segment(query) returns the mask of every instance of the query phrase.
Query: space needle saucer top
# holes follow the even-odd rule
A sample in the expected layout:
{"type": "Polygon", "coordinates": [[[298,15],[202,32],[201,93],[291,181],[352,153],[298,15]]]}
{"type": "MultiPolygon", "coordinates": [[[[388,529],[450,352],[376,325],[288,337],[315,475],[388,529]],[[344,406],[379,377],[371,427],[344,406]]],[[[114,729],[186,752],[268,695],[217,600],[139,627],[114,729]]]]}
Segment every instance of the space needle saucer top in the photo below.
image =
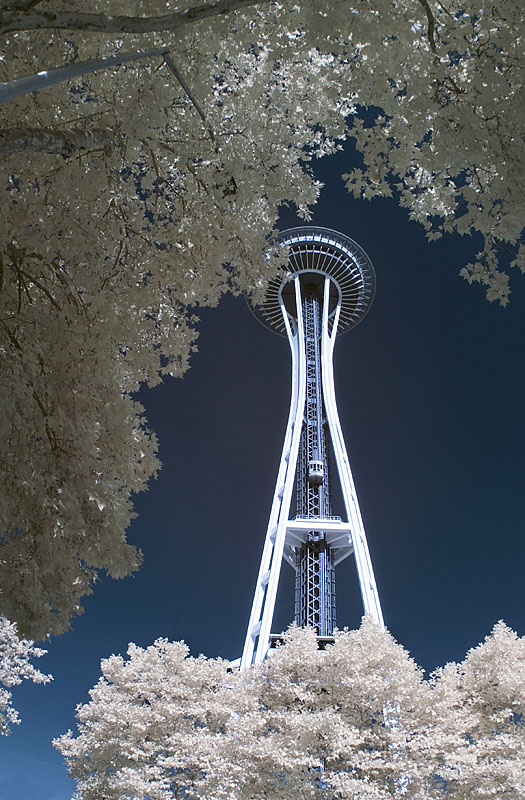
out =
{"type": "Polygon", "coordinates": [[[340,297],[341,308],[337,331],[339,335],[353,328],[366,314],[373,301],[375,290],[375,275],[372,263],[365,251],[349,237],[328,228],[311,226],[305,226],[282,231],[271,244],[289,248],[288,262],[279,275],[270,281],[262,304],[249,305],[257,319],[268,328],[283,336],[287,336],[280,305],[280,297],[290,315],[296,316],[293,277],[300,273],[302,285],[318,286],[321,294],[325,276],[330,277],[330,298],[329,313],[333,314],[340,297]]]}

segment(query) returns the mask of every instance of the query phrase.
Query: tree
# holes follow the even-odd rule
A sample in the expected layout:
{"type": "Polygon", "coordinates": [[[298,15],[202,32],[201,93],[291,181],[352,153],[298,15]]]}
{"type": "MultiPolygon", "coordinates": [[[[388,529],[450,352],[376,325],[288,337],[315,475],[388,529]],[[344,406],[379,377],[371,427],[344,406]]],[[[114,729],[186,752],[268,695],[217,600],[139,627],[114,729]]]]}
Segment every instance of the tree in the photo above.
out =
{"type": "Polygon", "coordinates": [[[522,765],[525,752],[524,641],[500,622],[483,644],[469,653],[462,664],[450,664],[426,680],[404,649],[366,617],[358,631],[336,632],[334,644],[319,652],[313,631],[290,628],[282,644],[261,667],[238,673],[221,660],[191,659],[184,645],[160,640],[146,650],[130,645],[127,660],[114,656],[102,663],[102,677],[91,693],[91,702],[78,708],[78,735],[69,732],[55,742],[77,781],[77,800],[193,797],[200,800],[315,797],[384,800],[401,795],[419,800],[500,797],[519,800],[525,788],[522,765]]]}
{"type": "Polygon", "coordinates": [[[459,735],[449,736],[449,742],[444,738],[445,745],[439,759],[439,776],[446,786],[446,797],[452,800],[486,798],[497,796],[515,798],[522,797],[525,790],[525,775],[522,767],[525,749],[525,637],[520,638],[500,621],[482,644],[471,650],[460,665],[450,664],[435,673],[433,694],[436,698],[436,713],[440,714],[444,702],[453,709],[455,718],[460,721],[459,735]]]}
{"type": "Polygon", "coordinates": [[[486,284],[489,299],[508,300],[504,247],[514,248],[515,262],[523,267],[523,248],[518,249],[524,181],[520,123],[523,68],[518,31],[524,13],[516,0],[495,4],[432,0],[338,0],[326,11],[313,1],[225,0],[203,4],[189,1],[167,14],[164,2],[113,0],[109,17],[96,5],[88,15],[62,1],[5,0],[0,10],[0,33],[4,36],[3,80],[8,80],[49,67],[129,50],[168,46],[182,83],[160,57],[93,74],[2,105],[3,129],[0,139],[8,213],[2,215],[0,344],[3,362],[2,405],[7,411],[0,424],[7,453],[1,458],[4,532],[0,545],[0,609],[34,639],[65,630],[100,569],[120,578],[139,566],[140,554],[126,543],[125,531],[132,516],[131,494],[143,490],[158,467],[155,440],[132,393],[143,383],[153,386],[166,375],[182,376],[196,344],[195,306],[215,305],[225,291],[260,292],[279,264],[279,257],[263,258],[281,204],[294,204],[306,219],[320,189],[311,172],[312,160],[335,152],[345,138],[354,138],[361,161],[350,165],[345,181],[355,196],[395,195],[433,239],[445,232],[480,233],[485,242],[477,263],[462,267],[465,278],[486,284]]]}
{"type": "Polygon", "coordinates": [[[10,622],[4,617],[0,617],[0,685],[5,688],[0,688],[0,735],[7,735],[11,732],[10,725],[19,724],[20,720],[18,713],[12,704],[12,693],[8,688],[20,684],[23,679],[29,679],[36,683],[46,683],[52,680],[52,676],[41,672],[30,663],[30,659],[44,656],[47,651],[34,646],[34,642],[27,640],[22,640],[18,637],[16,624],[10,622]]]}

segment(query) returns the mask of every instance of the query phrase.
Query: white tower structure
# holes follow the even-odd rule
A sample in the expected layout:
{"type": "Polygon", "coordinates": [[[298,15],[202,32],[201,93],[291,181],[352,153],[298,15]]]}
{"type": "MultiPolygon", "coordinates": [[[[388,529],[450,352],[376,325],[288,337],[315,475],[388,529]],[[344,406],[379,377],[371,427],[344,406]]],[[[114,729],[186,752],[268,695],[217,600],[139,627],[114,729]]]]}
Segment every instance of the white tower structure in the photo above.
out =
{"type": "Polygon", "coordinates": [[[282,561],[288,562],[295,571],[295,620],[299,626],[310,625],[316,629],[320,643],[331,637],[335,623],[335,566],[353,553],[355,559],[364,609],[383,627],[383,619],[361,515],[336,407],[333,372],[333,352],[336,336],[348,331],[364,317],[373,300],[375,289],[375,276],[371,261],[362,248],[348,237],[329,229],[309,226],[287,230],[280,234],[275,243],[288,249],[288,262],[279,277],[270,282],[263,303],[252,308],[256,317],[271,330],[288,337],[292,358],[292,389],[289,415],[264,547],[241,662],[241,669],[265,658],[272,640],[271,629],[282,561]],[[334,480],[339,481],[346,518],[332,515],[331,490],[334,480]],[[296,513],[290,513],[293,499],[296,513]]]}

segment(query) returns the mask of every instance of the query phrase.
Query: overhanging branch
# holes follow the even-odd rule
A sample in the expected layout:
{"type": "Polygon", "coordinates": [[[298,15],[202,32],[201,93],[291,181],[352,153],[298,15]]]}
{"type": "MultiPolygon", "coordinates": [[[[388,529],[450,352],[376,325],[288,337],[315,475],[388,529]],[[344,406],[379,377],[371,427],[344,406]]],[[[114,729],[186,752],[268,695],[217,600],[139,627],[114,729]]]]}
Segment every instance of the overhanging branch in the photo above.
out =
{"type": "Polygon", "coordinates": [[[0,156],[20,152],[42,152],[56,154],[67,158],[78,149],[90,149],[108,146],[114,140],[114,130],[101,128],[89,130],[78,128],[67,130],[61,130],[49,128],[32,129],[22,126],[4,129],[0,133],[0,156]]]}
{"type": "Polygon", "coordinates": [[[206,18],[230,13],[249,6],[270,2],[270,0],[216,0],[216,2],[207,3],[171,14],[146,18],[125,16],[94,14],[81,12],[57,13],[46,11],[39,13],[23,13],[8,10],[0,12],[0,34],[16,31],[39,29],[61,29],[91,31],[110,33],[130,33],[135,34],[170,31],[206,18]]]}
{"type": "Polygon", "coordinates": [[[433,54],[437,54],[437,53],[434,35],[435,25],[435,21],[428,0],[419,0],[420,5],[422,6],[425,11],[427,18],[427,36],[429,43],[430,49],[433,54]]]}

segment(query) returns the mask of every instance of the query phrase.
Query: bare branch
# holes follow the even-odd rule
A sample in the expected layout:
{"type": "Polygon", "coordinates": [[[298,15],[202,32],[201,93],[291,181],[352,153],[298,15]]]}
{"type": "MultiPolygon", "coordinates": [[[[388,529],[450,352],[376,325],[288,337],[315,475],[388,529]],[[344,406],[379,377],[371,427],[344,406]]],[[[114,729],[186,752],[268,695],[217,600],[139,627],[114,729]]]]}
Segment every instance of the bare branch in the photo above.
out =
{"type": "Polygon", "coordinates": [[[163,56],[165,63],[176,78],[182,87],[201,118],[212,140],[215,141],[215,137],[214,132],[206,117],[204,112],[198,101],[169,53],[164,53],[163,56]]]}
{"type": "Polygon", "coordinates": [[[155,48],[130,52],[121,52],[114,56],[108,56],[69,63],[61,66],[45,70],[5,82],[0,83],[0,103],[4,103],[19,97],[62,82],[94,72],[120,66],[124,64],[160,55],[165,52],[167,48],[155,48]]]}
{"type": "Polygon", "coordinates": [[[14,127],[0,131],[0,155],[7,155],[18,152],[43,152],[56,154],[68,159],[77,149],[89,149],[102,146],[109,146],[114,140],[114,131],[110,129],[99,128],[88,130],[77,128],[66,130],[60,130],[48,128],[34,129],[23,127],[14,127]]]}
{"type": "Polygon", "coordinates": [[[271,0],[216,0],[215,2],[207,3],[183,11],[165,15],[147,18],[74,12],[63,14],[47,11],[39,13],[21,13],[17,11],[0,11],[0,35],[14,31],[37,29],[60,29],[94,31],[109,33],[131,33],[135,34],[176,30],[184,25],[207,18],[230,13],[243,8],[268,2],[271,0]]]}

